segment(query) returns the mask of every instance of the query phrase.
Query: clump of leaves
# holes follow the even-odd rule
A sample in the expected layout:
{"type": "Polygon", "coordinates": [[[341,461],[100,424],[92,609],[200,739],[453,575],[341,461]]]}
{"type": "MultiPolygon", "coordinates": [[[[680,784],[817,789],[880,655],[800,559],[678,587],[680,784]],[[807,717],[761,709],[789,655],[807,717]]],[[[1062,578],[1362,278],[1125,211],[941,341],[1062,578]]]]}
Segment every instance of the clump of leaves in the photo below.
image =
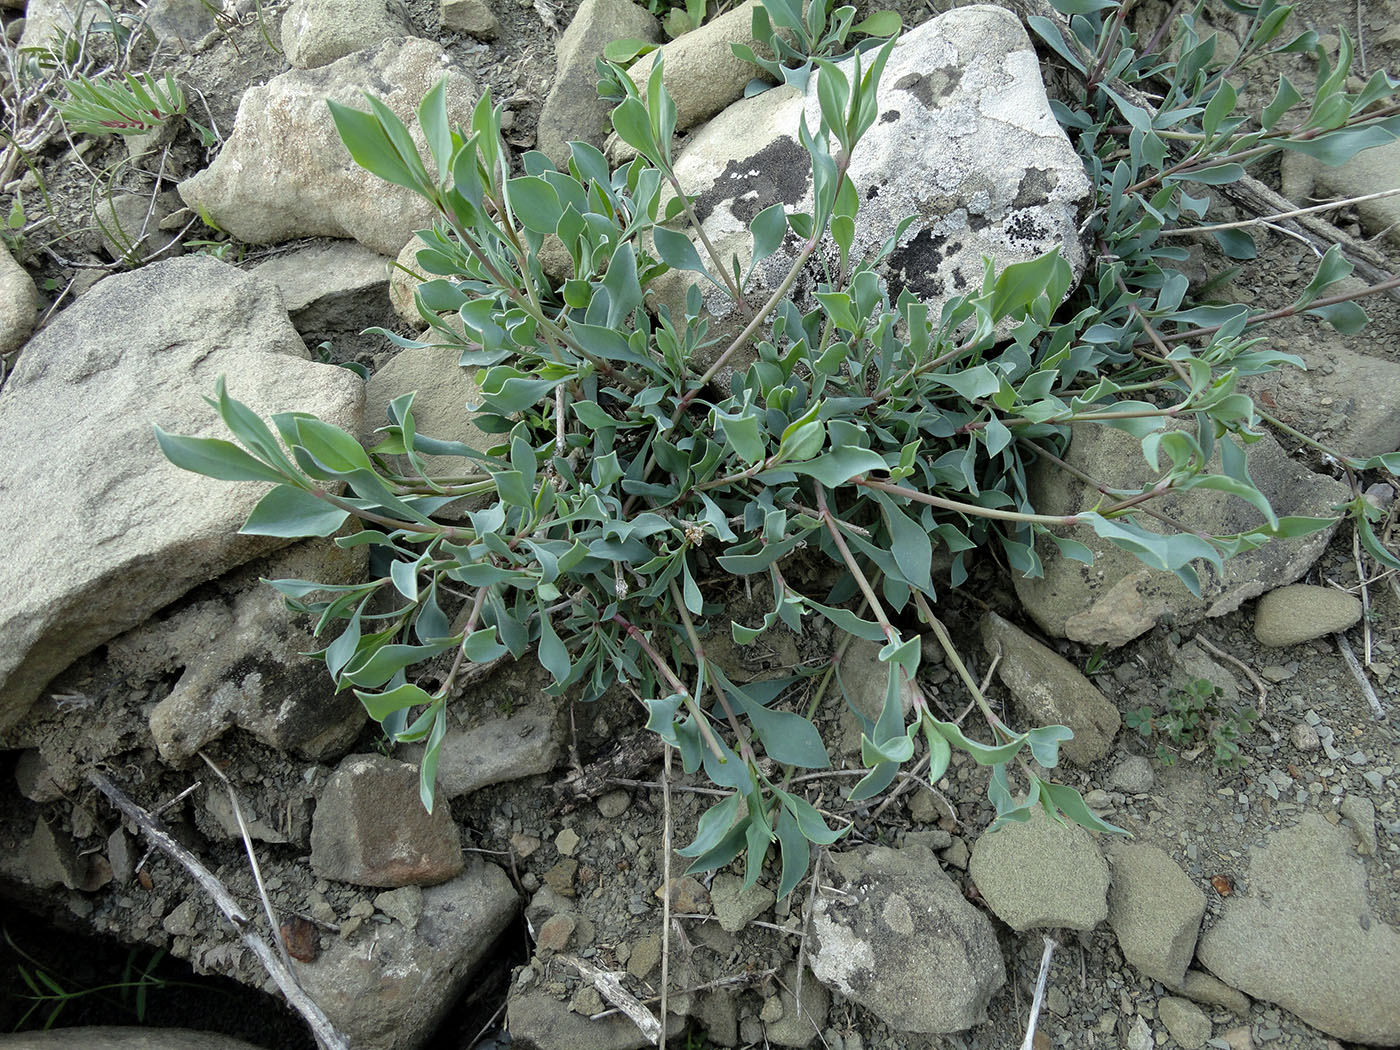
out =
{"type": "Polygon", "coordinates": [[[80,134],[98,135],[117,134],[125,136],[145,134],[186,113],[186,98],[178,82],[167,72],[161,80],[148,73],[113,75],[94,79],[83,75],[63,81],[68,97],[56,105],[70,131],[80,134]]]}
{"type": "MultiPolygon", "coordinates": [[[[341,137],[362,167],[429,200],[440,217],[420,254],[419,314],[478,380],[474,420],[487,448],[420,434],[411,393],[393,400],[373,447],[311,415],[292,411],[263,420],[219,386],[211,402],[237,441],[156,434],[175,463],[218,479],[272,483],[242,531],[287,537],[336,535],[354,518],[365,527],[334,542],[372,545],[380,571],[361,584],[269,581],[332,638],[319,654],[339,687],[352,689],[393,741],[425,741],[420,790],[429,807],[448,706],[469,679],[532,653],[551,677],[549,692],[587,702],[611,691],[633,696],[648,727],[728,794],[704,814],[685,854],[697,873],[744,859],[750,884],[777,845],[780,893],[790,892],[808,867],[810,847],[842,836],[793,786],[793,769],[827,769],[830,756],[812,717],[840,661],[761,683],[735,683],[706,653],[715,630],[746,646],[778,623],[802,633],[819,620],[880,645],[885,702],[875,719],[862,719],[864,776],[847,795],[855,803],[885,791],[903,764],[925,749],[932,782],[943,777],[955,748],[985,768],[998,822],[1028,819],[1035,807],[1107,831],[1074,789],[1051,780],[1066,727],[1015,728],[994,713],[935,612],[934,544],[952,554],[952,585],[965,581],[967,552],[988,549],[1020,573],[1040,573],[1039,543],[1087,560],[1074,529],[1089,529],[1200,593],[1196,567],[1332,521],[1277,516],[1249,477],[1246,447],[1261,437],[1260,418],[1237,380],[1297,360],[1259,343],[1249,307],[1190,306],[1167,226],[1205,218],[1210,202],[1186,194],[1186,178],[1228,179],[1241,161],[1233,90],[1197,49],[1139,57],[1100,6],[1065,0],[1078,32],[1099,42],[1109,70],[1181,82],[1164,117],[1138,111],[1120,128],[1118,93],[1084,68],[1084,108],[1058,110],[1077,135],[1098,194],[1087,226],[1098,249],[1081,287],[1057,252],[1007,267],[934,310],[906,290],[892,296],[879,268],[909,224],[867,259],[851,254],[863,191],[848,180],[849,159],[878,115],[876,88],[893,43],[839,66],[817,58],[820,126],[797,129],[813,169],[810,209],[773,204],[751,219],[752,263],[720,258],[705,237],[671,162],[675,111],[656,64],[644,102],[622,69],[604,66],[616,132],[638,155],[614,171],[595,147],[574,142],[564,169],[532,151],[513,174],[499,137],[501,110],[484,95],[464,130],[450,127],[442,84],[429,92],[416,113],[431,155],[425,164],[401,120],[372,97],[367,113],[331,104],[341,137]],[[1071,517],[1038,513],[1026,475],[1033,461],[1060,464],[1073,426],[1109,426],[1136,436],[1156,478],[1071,517]],[[1232,493],[1258,508],[1259,524],[1237,535],[1209,536],[1178,522],[1141,524],[1154,498],[1202,486],[1232,493]],[[680,314],[644,308],[648,285],[671,269],[726,290],[747,322],[736,337],[717,344],[694,286],[680,314]],[[931,632],[982,714],[982,728],[961,724],[918,685],[923,631],[931,632]],[[727,622],[712,568],[761,581],[773,605],[759,623],[727,622]],[[784,279],[760,294],[751,275],[785,243],[796,257],[784,279]],[[539,254],[548,236],[564,245],[573,275],[557,285],[546,278],[539,254]],[[832,568],[824,585],[804,584],[796,565],[814,557],[832,568]],[[430,475],[422,455],[459,457],[460,474],[430,475]],[[790,291],[810,266],[818,289],[801,302],[790,291]],[[447,522],[439,512],[470,497],[472,510],[447,522]]],[[[1374,94],[1347,96],[1328,74],[1328,128],[1268,131],[1250,140],[1260,156],[1287,140],[1360,148],[1374,94]]],[[[1321,296],[1351,268],[1331,253],[1296,309],[1348,324],[1321,296]]]]}
{"type": "MultiPolygon", "coordinates": [[[[732,53],[763,70],[780,84],[792,84],[804,91],[817,58],[845,55],[848,39],[853,33],[871,38],[861,44],[862,49],[879,46],[879,40],[899,33],[901,17],[892,10],[877,10],[858,23],[854,22],[856,7],[848,5],[833,7],[832,0],[813,0],[805,4],[800,0],[764,0],[753,9],[752,35],[759,49],[740,44],[731,44],[732,53]]],[[[746,98],[768,89],[769,83],[756,78],[746,88],[746,98]]]]}
{"type": "Polygon", "coordinates": [[[1254,730],[1259,715],[1253,708],[1232,703],[1207,679],[1196,679],[1185,688],[1172,690],[1167,696],[1166,710],[1158,712],[1145,705],[1124,715],[1124,723],[1146,740],[1157,739],[1156,754],[1163,765],[1174,765],[1179,751],[1189,756],[1209,748],[1215,765],[1222,768],[1237,768],[1242,762],[1240,741],[1254,730]]]}

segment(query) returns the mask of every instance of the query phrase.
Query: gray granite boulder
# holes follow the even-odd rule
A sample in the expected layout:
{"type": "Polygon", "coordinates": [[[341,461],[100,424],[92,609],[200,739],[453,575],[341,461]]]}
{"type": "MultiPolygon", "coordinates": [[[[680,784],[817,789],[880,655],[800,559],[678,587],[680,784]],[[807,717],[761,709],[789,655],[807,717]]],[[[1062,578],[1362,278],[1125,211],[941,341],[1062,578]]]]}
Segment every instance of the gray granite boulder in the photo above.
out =
{"type": "Polygon", "coordinates": [[[406,9],[395,0],[294,0],[282,17],[281,40],[284,53],[293,67],[299,69],[322,66],[386,40],[409,35],[411,30],[406,9]]]}
{"type": "Polygon", "coordinates": [[[363,383],[347,370],[313,363],[271,284],[207,257],[195,255],[105,279],[29,341],[0,397],[0,511],[12,529],[8,550],[10,584],[0,596],[0,728],[17,722],[53,676],[91,649],[141,622],[192,587],[286,544],[286,539],[237,535],[244,518],[268,488],[263,484],[221,482],[183,471],[164,459],[151,430],[154,423],[173,433],[226,437],[227,430],[202,398],[212,393],[217,377],[227,375],[230,394],[261,414],[293,410],[310,411],[354,433],[360,429],[363,383]]]}

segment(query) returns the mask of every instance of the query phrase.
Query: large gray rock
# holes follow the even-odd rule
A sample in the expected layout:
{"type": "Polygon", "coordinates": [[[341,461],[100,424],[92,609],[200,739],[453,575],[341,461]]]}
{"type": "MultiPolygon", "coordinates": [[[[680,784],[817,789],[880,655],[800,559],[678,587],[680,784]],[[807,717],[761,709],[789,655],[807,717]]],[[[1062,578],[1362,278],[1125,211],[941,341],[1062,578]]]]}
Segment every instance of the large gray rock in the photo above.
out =
{"type": "Polygon", "coordinates": [[[997,917],[1018,932],[1033,928],[1058,927],[1090,931],[1108,916],[1109,868],[1089,833],[1077,824],[1054,822],[1038,807],[1026,822],[1010,822],[995,831],[980,836],[973,849],[968,871],[985,901],[997,917]]]}
{"type": "MultiPolygon", "coordinates": [[[[1089,528],[1072,528],[1066,533],[1091,548],[1094,559],[1092,566],[1064,557],[1051,542],[1037,543],[1045,574],[1035,580],[1016,575],[1012,579],[1022,606],[1048,634],[1090,644],[1121,646],[1166,618],[1179,627],[1234,611],[1245,601],[1302,576],[1325,548],[1333,527],[1295,540],[1277,540],[1225,562],[1223,573],[1203,563],[1197,565],[1203,597],[1195,598],[1174,575],[1149,568],[1131,554],[1099,538],[1089,528]]],[[[1248,448],[1249,473],[1277,514],[1328,517],[1334,505],[1350,497],[1346,484],[1311,472],[1292,460],[1272,438],[1265,436],[1248,448]]],[[[1111,488],[1135,491],[1157,474],[1143,459],[1137,439],[1121,431],[1092,424],[1076,424],[1065,461],[1111,488]]],[[[1253,528],[1263,520],[1245,501],[1214,490],[1198,489],[1153,500],[1153,508],[1189,526],[1212,534],[1233,534],[1253,528]]],[[[1070,515],[1096,507],[1102,498],[1098,490],[1049,463],[1039,461],[1027,473],[1033,504],[1041,514],[1070,515]]],[[[1143,516],[1139,522],[1150,531],[1167,527],[1143,516]]]]}
{"type": "Polygon", "coordinates": [[[4,244],[0,241],[0,354],[8,353],[22,345],[32,330],[42,302],[32,277],[13,258],[4,244]]]}
{"type": "Polygon", "coordinates": [[[309,411],[354,433],[360,429],[363,393],[360,380],[347,370],[313,363],[271,285],[203,255],[163,263],[105,279],[30,341],[0,397],[0,512],[12,530],[7,547],[10,584],[0,595],[0,728],[17,722],[53,676],[81,655],[135,625],[194,586],[287,543],[284,539],[236,535],[267,485],[220,482],[180,470],[164,458],[151,432],[153,422],[173,433],[228,437],[216,413],[203,402],[220,374],[229,376],[229,392],[261,415],[290,410],[309,411]]]}
{"type": "Polygon", "coordinates": [[[407,11],[394,0],[294,0],[282,17],[281,38],[284,54],[293,67],[300,69],[322,66],[386,40],[409,35],[410,27],[407,11]]]}
{"type": "Polygon", "coordinates": [[[1197,951],[1198,960],[1224,981],[1254,997],[1276,1002],[1320,1030],[1340,1039],[1384,1046],[1400,1046],[1400,1010],[1396,1009],[1395,989],[1400,988],[1400,931],[1380,920],[1368,900],[1366,872],[1355,855],[1350,833],[1309,812],[1294,827],[1272,834],[1263,845],[1251,847],[1247,889],[1227,900],[1221,918],[1202,936],[1197,951]]]}
{"type": "MultiPolygon", "coordinates": [[[[562,758],[564,735],[558,709],[547,699],[516,708],[508,715],[490,714],[465,729],[449,728],[442,742],[437,777],[438,797],[452,799],[466,795],[490,785],[550,772],[562,758]]],[[[416,762],[422,750],[418,746],[404,749],[405,757],[416,762]]]]}
{"type": "Polygon", "coordinates": [[[842,881],[842,896],[836,899],[818,895],[814,901],[808,959],[814,975],[825,984],[865,1007],[894,1029],[907,1032],[938,1033],[961,1031],[984,1021],[987,1004],[1005,980],[1004,966],[991,922],[965,900],[960,889],[943,871],[933,854],[922,846],[908,846],[901,850],[871,846],[831,856],[832,867],[842,881]]]}
{"type": "Polygon", "coordinates": [[[26,22],[16,50],[23,51],[33,48],[53,48],[59,36],[74,36],[80,34],[92,20],[96,12],[94,8],[77,0],[29,0],[24,4],[26,22]]]}
{"type": "MultiPolygon", "coordinates": [[[[597,76],[595,65],[607,44],[618,39],[635,38],[654,43],[661,40],[660,23],[646,8],[629,0],[584,0],[557,44],[555,79],[541,109],[535,147],[562,168],[569,158],[568,141],[584,141],[601,148],[610,128],[611,103],[598,97],[595,87],[597,76]]],[[[416,314],[410,320],[417,321],[416,314]]]]}
{"type": "Polygon", "coordinates": [[[1193,955],[1206,904],[1205,895],[1163,849],[1145,844],[1118,845],[1109,855],[1113,863],[1108,917],[1126,961],[1144,975],[1173,989],[1180,988],[1193,955]]]}
{"type": "Polygon", "coordinates": [[[1073,731],[1074,737],[1060,746],[1061,755],[1080,766],[1092,763],[1108,752],[1122,719],[1117,708],[1082,674],[1066,660],[992,611],[983,617],[981,628],[983,645],[990,659],[1000,654],[996,675],[1012,694],[1019,711],[1030,724],[1025,728],[1062,723],[1073,731]]]}
{"type": "Polygon", "coordinates": [[[311,832],[311,865],[319,876],[353,884],[390,888],[408,885],[432,885],[452,879],[463,871],[463,853],[458,830],[446,805],[438,805],[430,815],[419,800],[419,768],[380,755],[364,754],[346,757],[331,777],[316,807],[311,832]]]}
{"type": "MultiPolygon", "coordinates": [[[[982,282],[985,256],[1001,267],[1059,247],[1078,273],[1084,261],[1077,234],[1078,208],[1090,189],[1080,161],[1049,107],[1034,50],[1016,17],[1002,8],[975,6],[948,11],[901,37],[879,83],[877,107],[881,115],[856,148],[848,171],[862,202],[852,256],[859,259],[879,249],[908,215],[918,215],[884,265],[892,298],[906,288],[929,304],[935,318],[946,300],[982,282]]],[[[694,133],[675,164],[680,184],[697,197],[694,208],[718,254],[727,261],[734,252],[743,268],[752,257],[748,222],[762,209],[780,201],[791,210],[811,211],[810,162],[797,137],[801,118],[813,129],[821,119],[816,75],[804,96],[788,86],[735,103],[694,133]]],[[[705,282],[672,271],[654,285],[658,302],[678,317],[687,287],[700,286],[710,318],[722,322],[736,312],[728,297],[705,282]]],[[[791,234],[781,248],[757,266],[748,297],[761,302],[785,277],[801,247],[791,234]]],[[[800,302],[815,289],[810,271],[793,286],[800,302]]]]}
{"type": "Polygon", "coordinates": [[[289,615],[281,594],[258,579],[307,579],[330,584],[360,582],[369,557],[365,546],[344,550],[324,540],[295,545],[255,564],[256,572],[239,571],[227,584],[228,596],[197,603],[165,621],[150,622],[111,643],[108,651],[116,666],[149,676],[159,668],[184,670],[168,695],[153,707],[148,718],[153,738],[164,760],[176,766],[187,761],[199,750],[234,726],[244,729],[268,746],[323,761],[350,748],[368,714],[349,689],[338,694],[323,662],[301,655],[324,647],[312,635],[304,618],[289,615]]]}
{"type": "MultiPolygon", "coordinates": [[[[1400,188],[1400,140],[1362,151],[1342,165],[1328,165],[1302,154],[1285,151],[1282,161],[1285,192],[1302,207],[1312,204],[1313,198],[1324,199],[1357,197],[1400,188]]],[[[1354,206],[1368,235],[1384,236],[1394,244],[1400,244],[1400,195],[1358,203],[1354,206]]]]}
{"type": "Polygon", "coordinates": [[[292,964],[305,991],[321,1006],[334,1025],[346,1034],[354,1050],[403,1050],[423,1045],[455,1002],[470,988],[482,964],[488,960],[493,946],[518,911],[518,899],[507,875],[494,865],[474,859],[461,874],[449,882],[422,891],[422,911],[415,926],[399,922],[375,925],[373,935],[336,941],[313,962],[292,964]]]}
{"type": "Polygon", "coordinates": [[[112,1026],[91,1026],[0,1035],[0,1047],[4,1050],[193,1050],[258,1050],[255,1046],[242,1040],[215,1033],[179,1028],[127,1028],[112,1026]]]}
{"type": "Polygon", "coordinates": [[[178,186],[183,199],[237,239],[253,244],[269,244],[305,236],[349,237],[389,257],[396,255],[414,231],[431,225],[433,212],[426,201],[407,189],[390,184],[355,165],[336,133],[326,99],[366,110],[365,91],[373,92],[408,126],[425,157],[422,134],[412,113],[426,92],[446,74],[448,78],[448,110],[451,123],[467,124],[478,94],[474,81],[451,65],[447,53],[434,43],[412,37],[390,41],[315,69],[291,70],[245,92],[231,136],[211,166],[178,186]]]}

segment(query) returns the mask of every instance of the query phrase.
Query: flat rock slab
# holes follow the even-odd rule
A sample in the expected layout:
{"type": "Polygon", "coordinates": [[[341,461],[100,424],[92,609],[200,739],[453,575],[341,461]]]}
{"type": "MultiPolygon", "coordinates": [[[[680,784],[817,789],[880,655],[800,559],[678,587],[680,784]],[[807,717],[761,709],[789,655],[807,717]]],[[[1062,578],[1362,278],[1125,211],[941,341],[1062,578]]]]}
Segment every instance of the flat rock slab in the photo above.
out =
{"type": "MultiPolygon", "coordinates": [[[[934,317],[949,298],[981,287],[986,256],[1000,268],[1060,248],[1077,273],[1084,263],[1077,233],[1079,207],[1090,190],[1081,162],[1050,110],[1034,49],[1016,16],[1001,8],[973,5],[944,13],[900,37],[881,78],[877,106],[881,115],[855,149],[848,173],[861,198],[852,257],[858,259],[877,251],[908,215],[917,216],[883,266],[893,300],[905,287],[928,304],[934,317]]],[[[675,163],[680,185],[696,195],[696,213],[722,259],[736,252],[742,267],[752,258],[748,224],[759,211],[779,201],[792,210],[811,212],[812,191],[809,158],[797,139],[801,119],[813,130],[821,120],[816,74],[804,95],[788,86],[735,103],[694,133],[675,163]]],[[[656,285],[658,297],[677,317],[687,286],[699,283],[709,316],[721,321],[735,310],[727,296],[690,276],[665,276],[656,285]]],[[[785,277],[801,247],[791,233],[776,253],[756,267],[751,296],[759,301],[785,277]]],[[[800,302],[814,290],[810,272],[793,287],[800,302]]],[[[837,250],[828,244],[817,252],[829,251],[833,270],[837,250]]],[[[854,65],[849,60],[840,66],[849,79],[854,65]]]]}
{"type": "MultiPolygon", "coordinates": [[[[1334,526],[1295,540],[1276,540],[1226,561],[1222,572],[1198,561],[1202,597],[1194,597],[1174,575],[1150,568],[1130,553],[1096,536],[1090,528],[1071,528],[1064,533],[1090,547],[1093,565],[1064,557],[1051,542],[1037,542],[1045,573],[1035,580],[1013,573],[1013,583],[1022,607],[1047,634],[1091,645],[1122,646],[1167,617],[1176,628],[1235,611],[1245,601],[1302,576],[1325,549],[1334,526]]],[[[1347,484],[1313,472],[1293,461],[1272,437],[1264,436],[1247,448],[1249,474],[1278,515],[1332,517],[1332,507],[1350,497],[1347,484]]],[[[1135,491],[1158,475],[1143,459],[1138,438],[1111,428],[1084,423],[1074,425],[1066,462],[1111,488],[1135,491]]],[[[1262,524],[1263,517],[1243,500],[1214,490],[1198,489],[1155,499],[1149,506],[1188,526],[1211,534],[1233,535],[1262,524]]],[[[1041,514],[1070,515],[1096,507],[1102,498],[1098,490],[1043,460],[1027,470],[1032,502],[1041,514]]],[[[1167,528],[1144,516],[1139,523],[1151,531],[1167,528]]]]}
{"type": "Polygon", "coordinates": [[[430,1037],[452,1006],[469,988],[496,941],[516,915],[520,903],[507,875],[497,866],[474,859],[455,879],[421,892],[421,903],[414,897],[407,918],[418,915],[412,927],[402,921],[374,925],[373,935],[337,941],[311,964],[293,963],[297,978],[338,1029],[344,1032],[355,1050],[393,1050],[421,1046],[430,1037]]]}
{"type": "Polygon", "coordinates": [[[180,470],[165,459],[153,436],[152,423],[174,433],[227,438],[227,430],[202,398],[211,394],[218,376],[227,375],[230,394],[260,413],[305,410],[357,434],[362,421],[363,384],[352,372],[311,362],[272,285],[204,255],[157,264],[102,281],[30,341],[0,397],[0,512],[12,530],[7,546],[9,584],[0,598],[0,729],[18,721],[52,678],[81,655],[141,622],[190,588],[289,541],[236,535],[243,519],[270,486],[217,481],[180,470]]]}
{"type": "Polygon", "coordinates": [[[358,754],[345,758],[327,783],[313,816],[310,863],[321,877],[359,885],[393,888],[408,885],[434,885],[455,877],[463,870],[463,853],[458,830],[446,805],[438,805],[430,815],[419,798],[418,768],[380,755],[358,754]]]}
{"type": "Polygon", "coordinates": [[[1196,953],[1201,962],[1226,983],[1256,998],[1273,1001],[1322,1031],[1339,1039],[1383,1046],[1400,1046],[1400,1011],[1396,1007],[1396,989],[1400,988],[1400,932],[1375,916],[1368,902],[1365,869],[1355,854],[1350,833],[1309,812],[1294,827],[1272,834],[1265,844],[1251,847],[1247,890],[1226,901],[1222,917],[1202,937],[1196,953]]]}
{"type": "Polygon", "coordinates": [[[427,91],[447,74],[449,122],[467,125],[478,94],[474,81],[451,66],[446,52],[435,43],[412,37],[389,41],[318,68],[289,71],[245,92],[230,137],[212,165],[178,186],[183,199],[237,239],[254,244],[270,244],[305,236],[352,238],[386,256],[395,257],[415,230],[432,225],[431,205],[410,190],[393,185],[355,165],[336,132],[327,99],[361,110],[369,109],[364,94],[370,91],[407,124],[426,159],[421,131],[412,113],[427,91]]]}
{"type": "Polygon", "coordinates": [[[1164,850],[1148,844],[1121,844],[1112,849],[1113,870],[1108,917],[1126,961],[1144,975],[1173,989],[1180,989],[1193,955],[1206,904],[1205,894],[1164,850]]]}
{"type": "Polygon", "coordinates": [[[388,302],[390,259],[353,241],[337,241],[298,249],[276,256],[256,267],[254,272],[278,285],[294,325],[303,333],[317,332],[358,322],[368,327],[383,319],[385,306],[388,302]]]}
{"type": "Polygon", "coordinates": [[[929,1033],[959,1032],[985,1021],[987,1003],[1005,981],[1004,966],[991,922],[964,899],[961,890],[943,871],[932,852],[918,845],[898,850],[875,846],[831,856],[831,864],[842,881],[842,898],[815,897],[808,958],[814,975],[826,986],[861,1004],[897,1031],[929,1033]]]}

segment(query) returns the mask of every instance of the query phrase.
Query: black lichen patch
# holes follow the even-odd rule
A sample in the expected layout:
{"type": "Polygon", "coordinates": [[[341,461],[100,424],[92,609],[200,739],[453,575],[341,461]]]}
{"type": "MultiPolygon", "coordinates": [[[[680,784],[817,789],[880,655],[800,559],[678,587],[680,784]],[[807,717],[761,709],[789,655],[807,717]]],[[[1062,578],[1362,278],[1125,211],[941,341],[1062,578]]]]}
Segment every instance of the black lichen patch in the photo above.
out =
{"type": "Polygon", "coordinates": [[[693,206],[701,223],[722,203],[730,202],[730,211],[742,222],[748,223],[763,209],[775,203],[795,205],[807,190],[810,166],[806,152],[796,140],[784,136],[777,139],[746,159],[730,161],[709,190],[700,195],[693,206]]]}
{"type": "Polygon", "coordinates": [[[963,73],[959,66],[949,65],[936,68],[926,73],[908,73],[893,84],[894,88],[909,92],[927,109],[932,109],[954,92],[960,85],[963,73]]]}
{"type": "Polygon", "coordinates": [[[924,228],[907,243],[893,252],[889,260],[889,281],[891,298],[895,299],[906,288],[921,298],[930,298],[943,294],[944,284],[937,272],[947,256],[960,249],[960,244],[948,245],[948,236],[924,228]]]}
{"type": "Polygon", "coordinates": [[[878,122],[883,125],[898,120],[901,115],[900,111],[894,109],[890,109],[882,113],[878,122]]]}
{"type": "Polygon", "coordinates": [[[1058,174],[1052,170],[1031,167],[1025,169],[1018,186],[1017,195],[1011,206],[1016,210],[1045,205],[1050,201],[1049,195],[1058,185],[1058,174]]]}
{"type": "Polygon", "coordinates": [[[1008,219],[1004,227],[1007,238],[1011,241],[1032,244],[1050,239],[1050,232],[1043,223],[1027,212],[1019,212],[1008,219]]]}

